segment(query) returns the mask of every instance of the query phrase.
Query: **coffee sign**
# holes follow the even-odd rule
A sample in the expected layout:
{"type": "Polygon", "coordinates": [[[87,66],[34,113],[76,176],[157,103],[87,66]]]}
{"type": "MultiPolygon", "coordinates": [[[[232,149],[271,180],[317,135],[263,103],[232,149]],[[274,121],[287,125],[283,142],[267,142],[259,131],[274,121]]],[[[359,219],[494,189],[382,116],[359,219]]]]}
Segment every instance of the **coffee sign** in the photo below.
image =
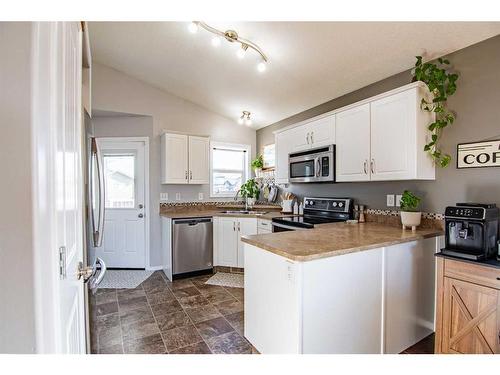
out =
{"type": "Polygon", "coordinates": [[[467,168],[490,167],[500,167],[500,140],[496,140],[494,141],[490,141],[475,143],[458,144],[457,149],[457,168],[467,168]]]}

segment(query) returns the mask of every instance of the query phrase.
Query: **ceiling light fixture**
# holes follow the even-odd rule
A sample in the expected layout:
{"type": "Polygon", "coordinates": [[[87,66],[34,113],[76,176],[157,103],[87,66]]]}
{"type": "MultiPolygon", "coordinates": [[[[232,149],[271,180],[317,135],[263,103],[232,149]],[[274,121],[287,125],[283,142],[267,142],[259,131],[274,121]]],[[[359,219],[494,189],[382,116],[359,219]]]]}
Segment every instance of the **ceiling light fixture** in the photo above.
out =
{"type": "Polygon", "coordinates": [[[188,28],[191,33],[196,33],[200,27],[211,33],[215,34],[217,39],[212,39],[212,45],[216,46],[220,45],[222,38],[231,43],[238,43],[242,46],[238,50],[236,54],[238,58],[243,59],[248,49],[249,48],[253,50],[259,54],[262,61],[258,63],[257,68],[258,72],[263,72],[266,70],[268,59],[267,57],[258,45],[246,39],[240,37],[236,31],[230,30],[222,31],[212,27],[203,22],[199,21],[194,21],[189,24],[188,28]]]}
{"type": "Polygon", "coordinates": [[[239,117],[238,122],[239,124],[243,124],[243,123],[248,126],[249,126],[252,124],[252,120],[250,118],[251,113],[248,111],[242,111],[242,115],[239,117]]]}

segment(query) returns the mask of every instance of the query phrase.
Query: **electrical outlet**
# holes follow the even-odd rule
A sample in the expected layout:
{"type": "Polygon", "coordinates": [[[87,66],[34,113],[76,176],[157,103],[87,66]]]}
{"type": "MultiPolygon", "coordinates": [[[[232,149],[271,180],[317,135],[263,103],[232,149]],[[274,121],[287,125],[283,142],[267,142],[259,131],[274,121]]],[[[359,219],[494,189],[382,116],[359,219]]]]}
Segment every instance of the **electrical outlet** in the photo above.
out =
{"type": "Polygon", "coordinates": [[[201,192],[198,193],[198,198],[199,200],[203,200],[204,198],[204,194],[201,192]]]}
{"type": "Polygon", "coordinates": [[[386,205],[389,207],[394,207],[395,203],[395,195],[393,194],[387,194],[386,199],[386,205]]]}
{"type": "Polygon", "coordinates": [[[175,196],[176,201],[182,200],[181,199],[181,193],[177,192],[175,196]]]}
{"type": "Polygon", "coordinates": [[[401,201],[402,195],[396,195],[396,206],[399,207],[401,206],[401,201]]]}
{"type": "Polygon", "coordinates": [[[165,202],[168,201],[168,193],[160,193],[160,200],[161,202],[165,202]]]}

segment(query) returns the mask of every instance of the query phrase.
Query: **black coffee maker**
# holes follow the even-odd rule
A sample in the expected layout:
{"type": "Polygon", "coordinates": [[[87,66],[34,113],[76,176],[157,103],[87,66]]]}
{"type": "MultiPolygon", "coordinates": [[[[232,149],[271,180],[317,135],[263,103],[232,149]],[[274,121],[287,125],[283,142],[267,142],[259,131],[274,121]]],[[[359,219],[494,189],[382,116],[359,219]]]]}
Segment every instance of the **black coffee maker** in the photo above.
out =
{"type": "Polygon", "coordinates": [[[443,254],[451,255],[457,257],[473,260],[485,260],[499,255],[497,246],[498,236],[499,210],[495,204],[461,203],[457,203],[456,206],[452,206],[446,207],[445,214],[445,248],[441,250],[443,254]]]}

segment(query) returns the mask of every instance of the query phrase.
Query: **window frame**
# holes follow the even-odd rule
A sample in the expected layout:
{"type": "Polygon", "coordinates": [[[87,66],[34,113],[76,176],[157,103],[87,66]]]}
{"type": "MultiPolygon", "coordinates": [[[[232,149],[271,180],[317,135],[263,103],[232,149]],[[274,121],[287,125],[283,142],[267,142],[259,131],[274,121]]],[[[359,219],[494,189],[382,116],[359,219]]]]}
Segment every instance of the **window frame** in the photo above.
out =
{"type": "Polygon", "coordinates": [[[213,153],[215,148],[222,148],[232,150],[238,150],[245,151],[245,158],[243,174],[242,183],[245,183],[248,179],[250,175],[251,148],[251,145],[245,144],[228,143],[226,142],[211,141],[210,144],[210,184],[210,198],[233,198],[235,195],[235,193],[216,193],[213,191],[214,183],[214,178],[213,153]]]}

